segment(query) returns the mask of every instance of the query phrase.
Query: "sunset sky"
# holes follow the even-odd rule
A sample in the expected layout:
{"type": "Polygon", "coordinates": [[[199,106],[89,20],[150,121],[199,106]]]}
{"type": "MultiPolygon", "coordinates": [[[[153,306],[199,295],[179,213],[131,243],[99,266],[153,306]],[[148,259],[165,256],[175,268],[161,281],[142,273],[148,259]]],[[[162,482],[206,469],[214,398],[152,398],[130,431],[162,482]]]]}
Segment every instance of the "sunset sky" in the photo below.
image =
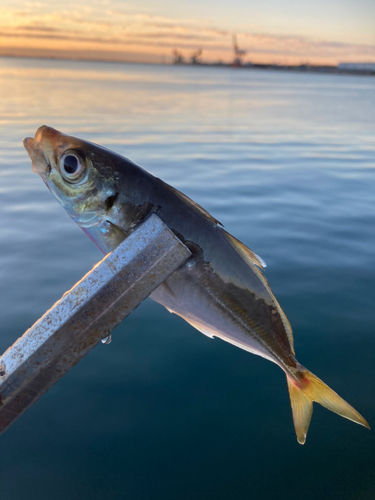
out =
{"type": "Polygon", "coordinates": [[[172,58],[172,50],[177,49],[187,58],[197,49],[203,49],[203,59],[209,61],[221,60],[227,62],[232,60],[232,35],[236,34],[240,48],[247,51],[245,61],[259,62],[335,64],[341,62],[375,62],[375,0],[321,0],[307,1],[285,0],[140,0],[48,1],[2,0],[0,8],[0,55],[6,55],[120,60],[129,61],[170,62],[172,58]]]}

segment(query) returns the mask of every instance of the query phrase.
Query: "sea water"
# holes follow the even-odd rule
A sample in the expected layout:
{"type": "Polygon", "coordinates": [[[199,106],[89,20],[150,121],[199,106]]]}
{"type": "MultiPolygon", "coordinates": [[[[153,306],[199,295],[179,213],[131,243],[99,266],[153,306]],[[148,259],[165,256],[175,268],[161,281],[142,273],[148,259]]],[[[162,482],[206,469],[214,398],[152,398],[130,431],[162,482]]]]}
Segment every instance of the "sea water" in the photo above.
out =
{"type": "MultiPolygon", "coordinates": [[[[375,302],[375,78],[222,68],[118,64],[2,58],[0,64],[0,352],[4,351],[103,256],[63,211],[32,168],[20,141],[44,124],[117,151],[193,198],[267,262],[266,276],[293,327],[297,358],[352,404],[375,426],[375,302]]],[[[316,406],[305,447],[299,446],[295,438],[285,377],[277,366],[218,340],[210,339],[148,299],[114,331],[110,346],[99,345],[0,437],[0,496],[2,500],[47,499],[217,500],[288,499],[370,500],[375,497],[375,434],[316,406]]]]}

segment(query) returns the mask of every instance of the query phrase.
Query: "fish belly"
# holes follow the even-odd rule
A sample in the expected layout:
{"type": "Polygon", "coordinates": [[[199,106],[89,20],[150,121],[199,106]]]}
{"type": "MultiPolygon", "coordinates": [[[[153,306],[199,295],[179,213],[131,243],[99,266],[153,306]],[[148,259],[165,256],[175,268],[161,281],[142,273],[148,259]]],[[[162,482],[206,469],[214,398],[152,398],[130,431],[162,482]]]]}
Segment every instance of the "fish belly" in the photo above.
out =
{"type": "Polygon", "coordinates": [[[150,295],[150,298],[164,306],[171,312],[177,314],[201,332],[211,338],[216,337],[247,351],[265,358],[278,364],[278,360],[273,355],[266,343],[257,337],[256,331],[253,331],[244,317],[242,304],[236,304],[232,297],[228,298],[210,277],[208,272],[199,268],[193,269],[186,265],[172,275],[150,295]]]}

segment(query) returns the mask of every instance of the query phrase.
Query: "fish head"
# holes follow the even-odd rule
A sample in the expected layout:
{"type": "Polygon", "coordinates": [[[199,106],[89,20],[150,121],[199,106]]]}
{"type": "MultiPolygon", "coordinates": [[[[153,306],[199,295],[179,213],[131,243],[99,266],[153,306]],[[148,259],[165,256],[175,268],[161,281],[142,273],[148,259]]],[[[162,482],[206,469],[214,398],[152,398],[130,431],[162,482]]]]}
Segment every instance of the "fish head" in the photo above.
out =
{"type": "Polygon", "coordinates": [[[32,162],[32,168],[34,172],[38,173],[48,188],[54,195],[69,215],[88,235],[104,253],[111,251],[125,238],[125,233],[120,230],[124,223],[119,203],[118,175],[116,173],[116,155],[110,151],[97,145],[66,135],[48,126],[42,126],[37,131],[34,138],[27,138],[22,142],[32,162]]]}

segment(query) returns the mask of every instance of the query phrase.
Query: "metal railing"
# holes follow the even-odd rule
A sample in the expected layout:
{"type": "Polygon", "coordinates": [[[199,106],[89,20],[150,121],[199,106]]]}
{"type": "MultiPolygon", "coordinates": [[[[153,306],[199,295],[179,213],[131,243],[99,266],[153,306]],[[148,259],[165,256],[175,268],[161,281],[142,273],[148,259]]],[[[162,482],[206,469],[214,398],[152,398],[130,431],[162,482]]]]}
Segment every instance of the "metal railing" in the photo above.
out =
{"type": "Polygon", "coordinates": [[[81,359],[102,340],[108,339],[110,332],[171,274],[187,260],[191,253],[160,219],[156,215],[152,215],[111,253],[106,256],[29,329],[0,358],[0,434],[4,431],[48,390],[81,359]]]}

